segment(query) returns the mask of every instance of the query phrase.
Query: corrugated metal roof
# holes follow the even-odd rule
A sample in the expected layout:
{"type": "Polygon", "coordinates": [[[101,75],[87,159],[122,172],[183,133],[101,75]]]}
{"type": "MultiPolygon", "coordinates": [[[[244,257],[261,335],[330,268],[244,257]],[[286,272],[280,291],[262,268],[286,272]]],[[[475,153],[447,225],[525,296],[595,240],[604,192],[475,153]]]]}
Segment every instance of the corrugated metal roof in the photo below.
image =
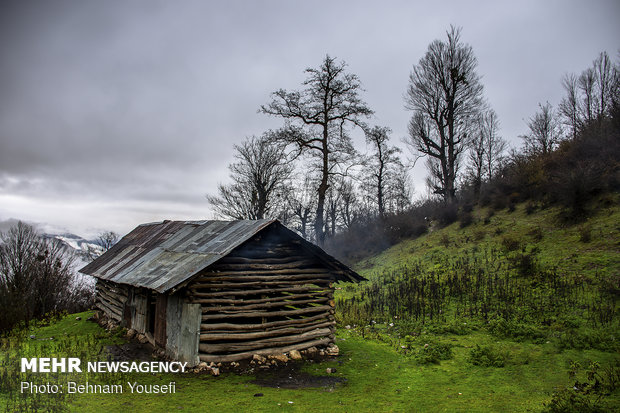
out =
{"type": "Polygon", "coordinates": [[[267,227],[275,223],[290,233],[292,237],[301,239],[310,248],[310,252],[340,271],[347,272],[346,279],[359,281],[364,279],[321,250],[306,241],[274,220],[242,220],[238,221],[166,221],[140,225],[124,237],[107,252],[80,270],[84,274],[119,283],[148,288],[163,293],[190,279],[195,274],[214,263],[267,227]]]}

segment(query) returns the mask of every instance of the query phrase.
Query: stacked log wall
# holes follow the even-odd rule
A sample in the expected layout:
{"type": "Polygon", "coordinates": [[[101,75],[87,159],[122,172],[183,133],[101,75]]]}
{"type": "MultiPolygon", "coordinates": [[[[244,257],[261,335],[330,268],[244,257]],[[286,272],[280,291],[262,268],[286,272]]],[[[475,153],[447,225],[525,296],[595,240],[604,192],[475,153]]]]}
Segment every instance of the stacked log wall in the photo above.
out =
{"type": "Polygon", "coordinates": [[[104,312],[105,315],[111,319],[119,323],[123,323],[123,319],[125,304],[128,299],[128,290],[127,286],[110,282],[104,280],[98,279],[96,285],[96,300],[95,307],[104,312]]]}
{"type": "Polygon", "coordinates": [[[190,302],[202,305],[202,313],[200,329],[199,356],[201,361],[233,361],[250,358],[255,354],[267,354],[280,353],[326,345],[333,341],[335,329],[333,290],[332,284],[333,276],[327,268],[313,256],[305,252],[297,242],[279,242],[271,236],[237,249],[200,274],[188,287],[187,291],[190,302]]]}

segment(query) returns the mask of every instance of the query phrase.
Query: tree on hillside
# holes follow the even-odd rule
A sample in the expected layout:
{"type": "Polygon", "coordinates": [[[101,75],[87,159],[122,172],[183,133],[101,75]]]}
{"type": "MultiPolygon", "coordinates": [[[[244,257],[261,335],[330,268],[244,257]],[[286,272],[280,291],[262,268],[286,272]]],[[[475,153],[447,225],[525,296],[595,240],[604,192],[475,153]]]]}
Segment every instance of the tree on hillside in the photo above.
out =
{"type": "Polygon", "coordinates": [[[398,155],[401,151],[399,148],[388,145],[390,128],[376,126],[366,131],[366,142],[371,145],[373,151],[368,161],[366,168],[366,181],[371,193],[376,203],[378,213],[381,218],[385,215],[388,192],[393,193],[393,189],[397,167],[401,162],[398,155]]]}
{"type": "Polygon", "coordinates": [[[313,212],[316,208],[315,206],[316,198],[313,189],[314,185],[312,176],[306,175],[300,183],[295,185],[295,189],[288,192],[287,201],[287,209],[292,215],[291,223],[293,228],[305,239],[311,239],[311,232],[309,227],[313,218],[313,212]]]}
{"type": "Polygon", "coordinates": [[[498,135],[499,123],[495,110],[488,109],[479,115],[477,122],[477,127],[470,140],[468,173],[469,177],[473,182],[475,198],[478,198],[483,180],[490,180],[497,169],[506,146],[505,141],[498,135]]]}
{"type": "Polygon", "coordinates": [[[525,144],[525,150],[528,154],[541,155],[545,156],[551,153],[557,146],[561,140],[562,136],[562,130],[556,115],[551,105],[547,102],[544,106],[539,104],[539,111],[527,122],[531,133],[521,136],[525,144]]]}
{"type": "Polygon", "coordinates": [[[306,154],[310,156],[319,174],[319,181],[316,190],[316,210],[314,218],[314,231],[317,242],[323,246],[325,238],[325,205],[330,176],[341,172],[350,164],[355,153],[350,137],[347,132],[347,126],[363,126],[362,119],[374,113],[359,96],[362,89],[358,76],[345,72],[345,62],[338,63],[334,59],[327,55],[319,68],[306,68],[307,78],[303,83],[304,89],[291,92],[281,89],[272,94],[272,101],[266,105],[261,106],[260,111],[267,114],[283,118],[286,124],[274,137],[279,144],[295,147],[296,155],[306,154]]]}
{"type": "Polygon", "coordinates": [[[234,146],[236,161],[229,165],[231,183],[226,185],[222,184],[218,185],[218,195],[207,195],[207,199],[214,208],[217,214],[225,218],[238,219],[262,219],[277,216],[286,197],[287,185],[292,169],[284,160],[284,153],[282,148],[275,145],[271,142],[267,134],[258,138],[254,137],[246,139],[242,144],[234,146]]]}
{"type": "Polygon", "coordinates": [[[568,74],[561,80],[567,95],[560,101],[559,112],[564,122],[569,128],[573,140],[583,128],[596,122],[600,127],[605,117],[609,117],[614,107],[620,104],[620,69],[617,64],[613,64],[606,52],[602,52],[593,62],[591,67],[583,71],[579,76],[568,74]]]}
{"type": "Polygon", "coordinates": [[[447,41],[435,40],[429,46],[425,55],[412,70],[406,95],[406,108],[414,111],[409,126],[409,134],[406,141],[419,156],[429,157],[430,175],[429,181],[433,186],[434,192],[442,196],[446,202],[454,202],[456,195],[455,185],[460,161],[460,156],[467,146],[478,114],[483,106],[483,88],[476,70],[477,62],[471,46],[460,42],[460,29],[451,26],[447,34],[447,41]]]}
{"type": "Polygon", "coordinates": [[[8,329],[21,321],[28,322],[33,319],[39,318],[51,312],[70,311],[83,311],[92,303],[93,293],[91,289],[78,283],[72,265],[75,257],[69,253],[61,242],[53,238],[44,238],[37,233],[32,226],[19,222],[0,236],[0,331],[8,329]]]}
{"type": "Polygon", "coordinates": [[[96,246],[89,245],[85,253],[86,258],[92,261],[99,257],[117,243],[119,239],[119,235],[112,231],[105,231],[100,233],[95,240],[96,246]]]}

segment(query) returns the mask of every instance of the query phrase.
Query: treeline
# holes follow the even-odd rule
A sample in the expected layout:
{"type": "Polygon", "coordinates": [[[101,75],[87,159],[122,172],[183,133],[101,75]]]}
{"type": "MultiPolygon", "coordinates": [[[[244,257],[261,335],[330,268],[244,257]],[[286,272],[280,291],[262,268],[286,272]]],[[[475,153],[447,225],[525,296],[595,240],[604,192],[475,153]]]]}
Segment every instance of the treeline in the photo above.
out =
{"type": "Polygon", "coordinates": [[[413,204],[407,166],[398,147],[391,145],[389,127],[367,123],[373,112],[361,98],[362,86],[357,76],[346,71],[346,64],[326,55],[319,68],[306,68],[307,77],[299,91],[277,90],[271,96],[271,100],[258,111],[282,119],[282,127],[248,139],[235,147],[235,161],[229,166],[231,183],[218,185],[218,193],[206,196],[217,214],[230,219],[278,218],[288,226],[343,258],[355,259],[426,231],[430,221],[448,224],[460,218],[466,225],[474,205],[479,204],[502,208],[527,199],[564,204],[568,209],[567,218],[576,219],[585,215],[587,202],[593,194],[610,189],[618,189],[618,125],[620,69],[603,53],[580,75],[567,75],[561,80],[567,94],[556,110],[547,102],[527,121],[528,133],[522,136],[522,148],[509,150],[506,142],[499,134],[499,119],[484,97],[484,91],[472,47],[461,40],[460,29],[450,27],[446,40],[435,40],[412,70],[405,96],[405,106],[412,111],[406,143],[414,157],[426,159],[430,196],[413,204]],[[370,153],[363,155],[355,149],[350,134],[355,128],[364,132],[370,153]]]}
{"type": "Polygon", "coordinates": [[[52,238],[46,238],[37,233],[32,226],[20,222],[5,233],[0,233],[0,332],[9,330],[21,322],[28,324],[31,320],[40,319],[45,316],[64,311],[73,312],[83,311],[91,306],[94,296],[94,291],[90,286],[80,283],[76,277],[73,265],[75,258],[60,241],[52,238]]]}

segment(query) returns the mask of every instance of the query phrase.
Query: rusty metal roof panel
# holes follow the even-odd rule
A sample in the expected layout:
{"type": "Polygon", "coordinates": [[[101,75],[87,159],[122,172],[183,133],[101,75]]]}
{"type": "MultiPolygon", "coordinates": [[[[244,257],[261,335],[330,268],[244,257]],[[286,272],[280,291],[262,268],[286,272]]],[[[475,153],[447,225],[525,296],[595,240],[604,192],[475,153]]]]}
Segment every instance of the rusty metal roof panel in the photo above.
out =
{"type": "Polygon", "coordinates": [[[153,289],[159,292],[164,292],[184,282],[200,271],[218,260],[265,228],[276,221],[270,220],[255,220],[251,221],[167,221],[140,225],[124,237],[113,247],[97,259],[80,270],[80,272],[99,278],[115,282],[153,289]]]}

